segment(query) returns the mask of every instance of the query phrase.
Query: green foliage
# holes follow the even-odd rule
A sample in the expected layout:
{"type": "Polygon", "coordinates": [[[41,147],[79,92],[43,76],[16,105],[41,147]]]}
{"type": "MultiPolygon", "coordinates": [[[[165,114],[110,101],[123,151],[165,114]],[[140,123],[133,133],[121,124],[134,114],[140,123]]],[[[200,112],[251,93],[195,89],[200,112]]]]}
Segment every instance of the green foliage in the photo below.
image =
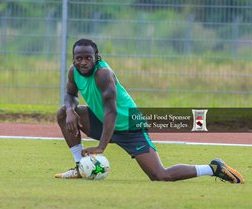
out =
{"type": "Polygon", "coordinates": [[[251,20],[252,17],[251,12],[249,12],[251,5],[251,1],[249,0],[227,0],[221,1],[223,7],[220,6],[220,1],[207,0],[201,1],[203,0],[190,0],[190,2],[196,3],[200,6],[194,9],[196,15],[196,19],[201,20],[208,22],[230,22],[234,21],[234,18],[239,17],[243,18],[245,20],[251,20]],[[248,8],[244,10],[244,6],[245,8],[247,7],[248,8]]]}
{"type": "MultiPolygon", "coordinates": [[[[98,0],[96,1],[69,1],[68,42],[68,66],[72,61],[72,44],[79,38],[84,37],[94,39],[97,43],[102,56],[109,62],[125,87],[130,90],[140,106],[150,106],[150,97],[154,106],[209,106],[246,107],[251,106],[251,48],[248,42],[251,38],[252,29],[246,24],[251,22],[250,1],[216,1],[182,0],[176,1],[162,0],[146,0],[112,1],[98,0]]],[[[0,57],[0,84],[1,90],[0,103],[4,104],[17,103],[55,105],[59,105],[60,59],[61,47],[60,43],[61,31],[61,1],[42,1],[26,0],[24,1],[6,1],[0,4],[1,23],[0,28],[1,37],[0,46],[2,51],[0,57]]]]}
{"type": "Polygon", "coordinates": [[[61,5],[61,1],[57,1],[45,0],[37,2],[38,1],[30,0],[22,0],[16,1],[10,0],[12,1],[6,1],[1,3],[0,8],[0,14],[3,14],[13,16],[17,16],[21,17],[26,15],[30,17],[34,17],[45,16],[43,15],[49,12],[48,8],[50,8],[50,11],[55,11],[53,16],[56,16],[58,10],[61,5]]]}
{"type": "MultiPolygon", "coordinates": [[[[1,161],[0,184],[0,209],[32,208],[40,209],[51,208],[56,208],[67,209],[72,208],[79,209],[83,208],[112,209],[120,208],[125,209],[150,209],[155,208],[196,209],[200,208],[209,209],[229,208],[230,209],[250,209],[252,204],[251,199],[252,191],[251,193],[252,172],[250,163],[251,147],[199,146],[177,145],[157,145],[160,156],[165,166],[170,166],[178,163],[195,164],[207,164],[212,159],[216,157],[221,157],[228,163],[236,168],[244,175],[246,182],[244,185],[234,185],[222,182],[209,177],[202,177],[189,180],[170,183],[166,182],[151,182],[139,167],[136,162],[132,159],[116,145],[110,144],[105,153],[111,164],[111,172],[105,181],[90,181],[81,179],[75,180],[62,180],[53,178],[54,174],[74,166],[73,159],[64,141],[20,140],[0,139],[0,145],[1,149],[0,156],[1,161]]],[[[85,142],[85,146],[93,146],[97,143],[85,142]]]]}
{"type": "MultiPolygon", "coordinates": [[[[250,28],[240,23],[248,23],[252,18],[251,13],[248,12],[251,4],[247,1],[223,1],[221,7],[219,1],[200,1],[196,0],[171,2],[155,0],[151,1],[144,1],[120,1],[109,3],[106,1],[69,1],[69,22],[68,27],[69,37],[84,36],[101,38],[113,43],[113,49],[109,48],[106,52],[106,44],[99,44],[105,53],[128,54],[132,55],[139,54],[146,56],[166,54],[172,56],[178,54],[203,55],[209,51],[216,52],[228,53],[233,46],[225,39],[236,40],[243,39],[248,40],[251,38],[249,34],[250,28]],[[226,23],[219,25],[215,23],[226,23]],[[235,29],[236,25],[239,29],[235,29]]],[[[2,27],[8,24],[8,31],[19,39],[3,40],[2,45],[12,52],[16,50],[26,54],[37,53],[47,54],[48,57],[55,56],[60,50],[57,39],[60,35],[61,9],[61,3],[56,1],[43,1],[39,3],[34,1],[21,1],[19,2],[11,1],[2,4],[0,8],[0,14],[4,16],[2,27]],[[18,17],[14,22],[7,21],[10,16],[18,17]],[[56,34],[56,37],[51,37],[52,34],[56,34]],[[42,17],[45,19],[35,19],[42,17]]],[[[239,49],[233,49],[234,53],[239,53],[239,49]]],[[[248,54],[245,49],[240,55],[248,54]]]]}

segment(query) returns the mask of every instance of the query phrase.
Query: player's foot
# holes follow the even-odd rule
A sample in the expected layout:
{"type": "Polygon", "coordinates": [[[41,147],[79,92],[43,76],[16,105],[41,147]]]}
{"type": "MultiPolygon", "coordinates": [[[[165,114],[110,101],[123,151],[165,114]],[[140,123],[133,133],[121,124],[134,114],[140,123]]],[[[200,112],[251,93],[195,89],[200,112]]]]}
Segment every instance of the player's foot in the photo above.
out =
{"type": "Polygon", "coordinates": [[[72,168],[65,172],[61,173],[55,174],[55,178],[59,178],[70,179],[82,178],[80,174],[77,166],[74,168],[72,168]]]}
{"type": "Polygon", "coordinates": [[[213,176],[219,177],[221,179],[225,181],[229,181],[231,183],[244,183],[244,179],[240,173],[226,164],[223,160],[219,159],[215,159],[211,161],[210,166],[213,171],[213,176]]]}

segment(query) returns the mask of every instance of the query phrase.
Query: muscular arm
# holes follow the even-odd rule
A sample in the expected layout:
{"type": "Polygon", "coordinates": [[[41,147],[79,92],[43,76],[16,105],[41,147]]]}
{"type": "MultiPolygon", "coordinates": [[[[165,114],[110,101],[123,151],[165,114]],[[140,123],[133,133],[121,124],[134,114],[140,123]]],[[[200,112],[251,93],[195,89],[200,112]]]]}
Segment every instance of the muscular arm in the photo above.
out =
{"type": "Polygon", "coordinates": [[[76,84],[74,83],[73,74],[73,67],[74,66],[70,67],[68,75],[68,79],[66,87],[66,93],[64,99],[64,103],[66,107],[66,110],[70,110],[70,109],[74,110],[76,106],[77,106],[79,102],[78,101],[78,90],[76,84]]]}
{"type": "Polygon", "coordinates": [[[104,107],[104,114],[103,129],[99,145],[98,147],[102,150],[104,150],[109,142],[111,138],[114,131],[116,117],[117,113],[116,106],[116,90],[114,76],[112,72],[107,69],[102,69],[96,72],[96,81],[97,85],[100,89],[102,94],[102,98],[104,107]]]}
{"type": "Polygon", "coordinates": [[[79,118],[78,114],[75,112],[75,108],[76,108],[79,102],[78,101],[78,90],[76,85],[74,81],[73,74],[73,67],[70,67],[68,75],[68,79],[66,89],[66,94],[64,98],[64,102],[66,109],[66,128],[76,136],[79,134],[79,130],[78,125],[80,125],[79,118]]]}

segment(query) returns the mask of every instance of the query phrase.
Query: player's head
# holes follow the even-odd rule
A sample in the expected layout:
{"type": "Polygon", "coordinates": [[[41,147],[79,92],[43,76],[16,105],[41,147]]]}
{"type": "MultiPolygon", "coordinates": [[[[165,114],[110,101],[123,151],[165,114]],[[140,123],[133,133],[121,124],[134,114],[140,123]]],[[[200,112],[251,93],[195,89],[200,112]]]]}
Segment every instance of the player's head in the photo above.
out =
{"type": "Polygon", "coordinates": [[[99,51],[97,46],[96,43],[89,39],[81,39],[79,40],[74,43],[72,51],[74,57],[74,50],[76,46],[90,46],[94,49],[96,60],[97,61],[101,59],[101,56],[99,55],[99,51]]]}
{"type": "Polygon", "coordinates": [[[73,46],[73,52],[72,50],[73,56],[73,63],[74,65],[81,74],[85,76],[88,76],[92,74],[94,70],[94,66],[97,61],[101,59],[97,46],[92,40],[86,39],[81,39],[77,41],[76,41],[73,46]]]}

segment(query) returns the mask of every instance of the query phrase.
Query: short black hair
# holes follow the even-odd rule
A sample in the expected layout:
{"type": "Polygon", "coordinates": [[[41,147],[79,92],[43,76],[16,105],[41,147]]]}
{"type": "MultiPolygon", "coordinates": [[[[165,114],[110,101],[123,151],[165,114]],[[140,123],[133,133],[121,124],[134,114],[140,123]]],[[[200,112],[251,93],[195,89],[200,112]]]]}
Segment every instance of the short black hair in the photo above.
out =
{"type": "Polygon", "coordinates": [[[97,61],[101,59],[101,56],[99,55],[99,51],[97,46],[96,43],[89,39],[81,39],[77,41],[76,41],[73,46],[72,53],[74,57],[74,50],[76,46],[90,46],[94,49],[96,58],[97,61]]]}

